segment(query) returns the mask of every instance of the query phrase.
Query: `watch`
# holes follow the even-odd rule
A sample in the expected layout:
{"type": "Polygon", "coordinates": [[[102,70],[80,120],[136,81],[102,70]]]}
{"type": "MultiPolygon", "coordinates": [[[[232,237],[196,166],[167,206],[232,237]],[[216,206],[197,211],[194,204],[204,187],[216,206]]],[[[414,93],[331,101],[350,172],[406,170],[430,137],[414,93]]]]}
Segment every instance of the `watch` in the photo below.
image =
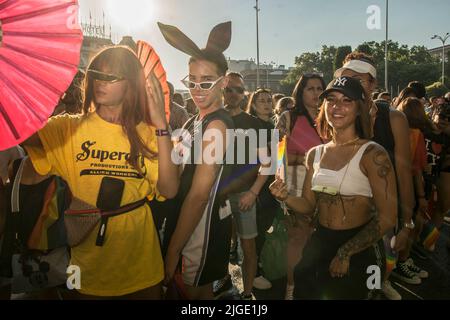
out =
{"type": "Polygon", "coordinates": [[[404,225],[405,228],[410,229],[411,229],[411,230],[415,228],[415,225],[412,219],[411,219],[409,223],[405,222],[404,225]]]}

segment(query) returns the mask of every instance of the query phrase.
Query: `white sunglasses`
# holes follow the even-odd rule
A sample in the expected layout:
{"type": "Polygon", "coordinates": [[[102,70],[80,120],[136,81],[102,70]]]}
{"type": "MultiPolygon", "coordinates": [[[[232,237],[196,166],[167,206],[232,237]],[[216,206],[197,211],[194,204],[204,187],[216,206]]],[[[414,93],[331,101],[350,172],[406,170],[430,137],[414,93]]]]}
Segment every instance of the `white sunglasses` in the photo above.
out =
{"type": "Polygon", "coordinates": [[[213,81],[209,81],[201,82],[197,83],[189,80],[188,79],[189,76],[184,77],[181,81],[186,87],[187,88],[191,90],[195,89],[197,86],[200,90],[204,90],[204,91],[212,89],[223,77],[224,76],[219,77],[217,80],[213,81]]]}

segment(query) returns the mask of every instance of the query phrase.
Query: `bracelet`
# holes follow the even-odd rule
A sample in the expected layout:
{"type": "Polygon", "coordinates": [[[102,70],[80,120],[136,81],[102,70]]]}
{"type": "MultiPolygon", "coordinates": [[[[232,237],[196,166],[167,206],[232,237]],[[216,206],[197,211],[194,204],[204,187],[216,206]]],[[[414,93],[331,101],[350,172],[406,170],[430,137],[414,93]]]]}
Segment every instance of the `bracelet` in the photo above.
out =
{"type": "Polygon", "coordinates": [[[255,196],[256,197],[258,197],[258,194],[257,194],[250,189],[247,191],[249,192],[255,196]]]}
{"type": "Polygon", "coordinates": [[[156,136],[168,136],[170,135],[169,130],[163,129],[157,129],[155,130],[156,136]]]}
{"type": "Polygon", "coordinates": [[[349,253],[344,253],[342,249],[340,248],[339,248],[336,255],[340,261],[342,261],[350,258],[348,254],[349,253]]]}

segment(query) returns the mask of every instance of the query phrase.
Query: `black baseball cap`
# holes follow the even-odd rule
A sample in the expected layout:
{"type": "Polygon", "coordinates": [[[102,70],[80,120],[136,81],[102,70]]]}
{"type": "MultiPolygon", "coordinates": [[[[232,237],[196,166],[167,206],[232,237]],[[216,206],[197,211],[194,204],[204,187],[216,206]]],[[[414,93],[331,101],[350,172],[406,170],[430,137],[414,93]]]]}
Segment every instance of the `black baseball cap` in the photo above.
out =
{"type": "Polygon", "coordinates": [[[333,91],[337,91],[343,94],[349,98],[353,100],[365,100],[364,90],[359,80],[348,77],[342,76],[344,77],[339,77],[332,80],[328,85],[326,89],[320,96],[321,99],[326,97],[329,93],[333,91]]]}

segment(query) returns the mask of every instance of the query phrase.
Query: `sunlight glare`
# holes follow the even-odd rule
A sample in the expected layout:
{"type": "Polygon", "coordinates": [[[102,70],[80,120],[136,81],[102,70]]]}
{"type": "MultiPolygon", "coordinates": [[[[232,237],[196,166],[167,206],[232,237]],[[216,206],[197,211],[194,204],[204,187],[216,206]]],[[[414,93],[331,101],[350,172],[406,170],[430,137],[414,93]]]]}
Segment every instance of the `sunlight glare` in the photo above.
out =
{"type": "Polygon", "coordinates": [[[143,28],[149,27],[154,17],[154,11],[156,6],[155,1],[149,0],[107,0],[107,14],[112,19],[114,24],[119,25],[130,34],[134,31],[138,31],[143,28]]]}

